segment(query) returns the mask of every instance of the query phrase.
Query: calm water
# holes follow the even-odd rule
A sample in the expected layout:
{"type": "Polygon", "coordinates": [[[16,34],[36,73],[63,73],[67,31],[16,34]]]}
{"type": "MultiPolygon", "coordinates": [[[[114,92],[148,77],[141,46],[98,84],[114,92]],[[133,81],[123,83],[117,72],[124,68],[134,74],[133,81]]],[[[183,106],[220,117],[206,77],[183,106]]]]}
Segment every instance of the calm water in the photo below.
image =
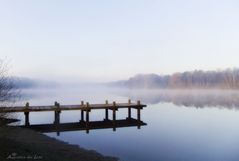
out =
{"type": "MultiPolygon", "coordinates": [[[[239,107],[239,94],[235,91],[189,91],[185,92],[177,91],[137,91],[97,88],[85,88],[40,90],[30,91],[26,91],[30,96],[27,100],[32,105],[46,104],[45,105],[53,104],[55,100],[63,104],[79,104],[81,100],[88,101],[92,103],[102,103],[107,99],[110,101],[126,102],[130,98],[134,100],[140,99],[149,106],[142,111],[142,121],[146,122],[148,126],[144,126],[139,129],[137,127],[119,128],[114,132],[112,129],[92,130],[87,135],[85,131],[61,132],[59,137],[54,133],[47,133],[46,135],[65,141],[71,144],[75,144],[87,149],[95,150],[105,155],[109,155],[118,157],[123,161],[239,161],[239,112],[236,107],[239,107]]],[[[43,113],[30,113],[30,120],[32,124],[53,122],[53,113],[41,112],[43,113]]],[[[62,112],[61,117],[61,122],[73,122],[80,120],[80,112],[62,112]]],[[[104,111],[98,112],[90,112],[90,120],[102,120],[104,117],[104,111]]],[[[117,113],[117,118],[125,118],[128,112],[120,109],[117,113]]],[[[137,113],[133,109],[133,117],[137,113]]],[[[24,118],[21,114],[19,117],[24,118]]]]}

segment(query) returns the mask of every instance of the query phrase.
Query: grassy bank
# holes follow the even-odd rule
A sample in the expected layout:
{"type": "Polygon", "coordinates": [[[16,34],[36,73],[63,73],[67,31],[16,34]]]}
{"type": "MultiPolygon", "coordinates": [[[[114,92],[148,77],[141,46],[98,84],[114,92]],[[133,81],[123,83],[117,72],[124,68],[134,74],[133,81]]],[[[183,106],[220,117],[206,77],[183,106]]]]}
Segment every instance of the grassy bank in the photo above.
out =
{"type": "Polygon", "coordinates": [[[111,157],[107,157],[100,154],[94,151],[87,150],[83,149],[76,145],[71,145],[65,142],[60,141],[37,132],[28,129],[24,129],[15,127],[0,127],[0,161],[5,161],[14,160],[25,161],[23,160],[30,161],[34,160],[45,161],[115,161],[119,159],[111,157]]]}

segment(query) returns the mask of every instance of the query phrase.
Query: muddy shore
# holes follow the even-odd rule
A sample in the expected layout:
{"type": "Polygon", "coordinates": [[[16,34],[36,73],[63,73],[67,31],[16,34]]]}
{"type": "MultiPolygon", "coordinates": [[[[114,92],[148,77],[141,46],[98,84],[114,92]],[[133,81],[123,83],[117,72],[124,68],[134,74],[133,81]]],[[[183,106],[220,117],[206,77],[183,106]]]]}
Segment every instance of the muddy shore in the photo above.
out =
{"type": "Polygon", "coordinates": [[[7,161],[11,160],[18,161],[37,161],[35,160],[42,161],[118,161],[119,159],[112,157],[104,156],[95,151],[91,150],[87,150],[82,148],[77,145],[71,145],[65,142],[54,139],[38,132],[33,131],[28,129],[21,129],[23,128],[4,126],[6,127],[0,127],[0,161],[7,161]]]}

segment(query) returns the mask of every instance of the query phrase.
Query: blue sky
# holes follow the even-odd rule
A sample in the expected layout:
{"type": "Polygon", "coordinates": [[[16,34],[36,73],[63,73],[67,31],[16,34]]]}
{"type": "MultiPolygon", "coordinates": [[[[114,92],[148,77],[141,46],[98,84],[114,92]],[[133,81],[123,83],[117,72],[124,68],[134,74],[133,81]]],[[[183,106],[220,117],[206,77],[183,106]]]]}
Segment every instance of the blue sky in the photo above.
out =
{"type": "Polygon", "coordinates": [[[42,0],[38,1],[30,0],[0,0],[0,58],[5,58],[10,61],[11,69],[12,74],[25,77],[46,79],[59,80],[105,81],[124,79],[139,73],[147,73],[168,74],[196,69],[211,70],[238,67],[239,53],[239,1],[233,0],[155,0],[122,0],[118,1],[108,0],[91,0],[87,1],[67,0],[42,0]]]}

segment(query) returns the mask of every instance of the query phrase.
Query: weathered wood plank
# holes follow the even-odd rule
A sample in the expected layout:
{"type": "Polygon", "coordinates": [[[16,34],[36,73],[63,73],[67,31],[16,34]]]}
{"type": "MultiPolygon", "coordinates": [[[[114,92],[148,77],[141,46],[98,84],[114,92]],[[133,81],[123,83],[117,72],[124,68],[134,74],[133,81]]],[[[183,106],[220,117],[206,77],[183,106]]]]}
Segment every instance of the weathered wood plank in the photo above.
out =
{"type": "Polygon", "coordinates": [[[60,105],[59,107],[53,106],[28,106],[26,109],[26,106],[22,106],[6,107],[1,107],[0,109],[0,113],[11,112],[27,112],[25,111],[32,112],[49,111],[54,111],[58,109],[62,110],[60,111],[69,110],[90,110],[105,109],[109,109],[130,108],[141,109],[144,107],[146,107],[146,105],[137,103],[133,103],[129,102],[131,103],[126,103],[106,104],[90,104],[89,103],[88,108],[86,104],[76,105],[60,105]]]}

